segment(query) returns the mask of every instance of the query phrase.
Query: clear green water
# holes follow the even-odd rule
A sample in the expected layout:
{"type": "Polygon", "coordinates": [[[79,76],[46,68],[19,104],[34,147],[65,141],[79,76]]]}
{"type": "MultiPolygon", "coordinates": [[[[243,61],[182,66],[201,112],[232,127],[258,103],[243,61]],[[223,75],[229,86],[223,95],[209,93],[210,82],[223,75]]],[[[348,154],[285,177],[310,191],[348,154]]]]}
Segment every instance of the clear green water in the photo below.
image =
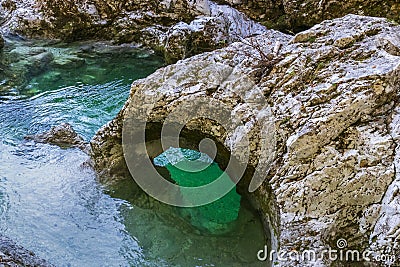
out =
{"type": "MultiPolygon", "coordinates": [[[[229,176],[219,168],[218,164],[212,161],[208,155],[190,149],[176,148],[171,147],[153,160],[156,166],[165,167],[169,172],[172,180],[176,182],[179,186],[190,187],[197,187],[209,184],[218,179],[223,179],[230,180],[229,176]]],[[[202,230],[215,234],[221,233],[229,231],[231,226],[237,220],[240,208],[241,196],[236,191],[234,186],[228,193],[219,199],[206,205],[192,208],[180,208],[179,211],[182,216],[194,226],[202,230]]],[[[199,196],[195,194],[185,194],[185,192],[181,192],[181,196],[186,203],[199,203],[199,196]]],[[[232,181],[231,186],[235,185],[232,181]]]]}
{"type": "MultiPolygon", "coordinates": [[[[43,72],[28,77],[25,83],[16,84],[5,76],[0,86],[0,232],[57,266],[264,266],[256,260],[257,251],[265,245],[261,224],[255,215],[241,204],[237,219],[229,232],[219,235],[211,235],[200,231],[185,220],[174,209],[155,203],[151,207],[141,208],[134,204],[137,200],[132,194],[134,185],[132,180],[123,181],[117,186],[121,190],[111,190],[100,185],[96,180],[94,172],[83,164],[89,157],[77,149],[63,149],[53,146],[23,141],[23,135],[39,133],[61,122],[68,122],[88,141],[99,127],[115,116],[127,98],[132,79],[144,77],[163,64],[157,57],[129,49],[115,53],[101,51],[78,53],[78,47],[44,47],[55,54],[70,55],[84,59],[84,64],[72,68],[49,65],[43,72]]],[[[13,49],[30,50],[17,44],[13,49]]],[[[16,59],[14,65],[23,64],[16,59]]]]}

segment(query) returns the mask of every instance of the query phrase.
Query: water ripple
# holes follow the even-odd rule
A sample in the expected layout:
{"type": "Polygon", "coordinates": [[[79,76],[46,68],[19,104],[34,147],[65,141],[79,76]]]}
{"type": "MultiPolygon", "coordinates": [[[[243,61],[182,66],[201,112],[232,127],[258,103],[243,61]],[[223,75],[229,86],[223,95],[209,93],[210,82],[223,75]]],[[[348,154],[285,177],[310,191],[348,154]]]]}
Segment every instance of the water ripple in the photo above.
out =
{"type": "Polygon", "coordinates": [[[26,135],[39,133],[47,130],[52,126],[65,122],[70,123],[78,133],[88,140],[94,135],[95,131],[103,125],[106,121],[110,120],[116,115],[123,104],[126,100],[129,93],[129,86],[121,80],[116,80],[105,84],[95,85],[89,85],[71,86],[52,91],[44,92],[27,99],[10,100],[0,102],[0,115],[2,119],[0,125],[3,141],[9,142],[14,145],[26,135]]]}

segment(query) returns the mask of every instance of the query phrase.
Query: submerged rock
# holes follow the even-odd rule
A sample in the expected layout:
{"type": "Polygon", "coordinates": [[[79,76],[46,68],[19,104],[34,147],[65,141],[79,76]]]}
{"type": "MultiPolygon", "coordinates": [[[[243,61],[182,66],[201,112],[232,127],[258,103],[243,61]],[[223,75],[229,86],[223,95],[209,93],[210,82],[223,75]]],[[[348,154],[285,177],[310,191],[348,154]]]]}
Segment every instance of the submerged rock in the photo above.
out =
{"type": "Polygon", "coordinates": [[[81,136],[77,134],[70,124],[66,123],[63,123],[57,126],[53,126],[49,131],[39,134],[35,135],[31,135],[25,136],[25,139],[34,141],[40,143],[45,143],[59,146],[63,148],[72,147],[77,147],[85,151],[87,150],[87,144],[81,136]]]}
{"type": "Polygon", "coordinates": [[[92,41],[84,42],[77,42],[72,44],[60,43],[56,43],[50,40],[27,40],[23,41],[14,39],[9,37],[7,45],[2,51],[0,58],[0,69],[1,91],[17,93],[23,95],[34,95],[38,93],[46,91],[50,88],[58,88],[73,85],[77,82],[89,83],[92,84],[95,78],[106,80],[109,78],[109,72],[105,67],[120,59],[134,61],[141,58],[146,57],[155,59],[160,65],[164,63],[161,57],[157,56],[153,51],[130,44],[120,45],[113,45],[110,41],[96,42],[92,41]]]}
{"type": "MultiPolygon", "coordinates": [[[[272,237],[272,248],[282,252],[314,250],[317,254],[328,248],[338,249],[337,240],[345,239],[347,248],[361,251],[370,250],[377,255],[385,248],[396,250],[395,243],[399,236],[398,227],[400,218],[397,206],[400,201],[397,167],[399,158],[398,139],[400,76],[399,35],[400,27],[384,19],[352,15],[338,19],[325,21],[293,37],[274,31],[236,43],[224,49],[202,54],[163,68],[146,78],[133,83],[129,100],[115,119],[103,127],[91,141],[92,155],[96,168],[104,175],[109,177],[127,170],[122,148],[123,123],[131,118],[146,121],[146,137],[156,136],[165,120],[184,123],[186,131],[200,133],[213,139],[228,150],[247,167],[247,173],[239,184],[238,190],[249,197],[262,214],[266,227],[272,237]],[[200,112],[213,115],[211,119],[189,117],[200,112]],[[225,129],[221,125],[232,119],[232,125],[225,129]],[[240,146],[245,138],[249,139],[247,146],[240,146]]],[[[299,262],[292,259],[279,262],[281,266],[330,266],[332,260],[327,258],[308,262],[299,262]]],[[[141,129],[129,128],[132,134],[140,133],[141,129]]]]}
{"type": "Polygon", "coordinates": [[[66,69],[70,69],[79,68],[85,65],[85,59],[79,57],[75,55],[67,55],[65,56],[56,58],[51,64],[57,68],[66,69]]]}
{"type": "Polygon", "coordinates": [[[0,234],[0,266],[8,266],[12,267],[23,266],[48,267],[53,266],[53,265],[38,257],[33,253],[18,245],[13,241],[6,237],[0,234]]]}
{"type": "Polygon", "coordinates": [[[26,46],[20,46],[16,47],[11,41],[7,48],[3,52],[0,58],[0,66],[2,70],[3,85],[3,89],[17,88],[23,90],[30,79],[41,74],[50,68],[54,57],[53,53],[47,49],[42,47],[29,47],[30,43],[26,44],[26,46]]]}
{"type": "Polygon", "coordinates": [[[32,56],[26,60],[29,62],[25,65],[27,67],[29,75],[33,75],[34,76],[38,75],[43,72],[47,69],[54,58],[54,55],[50,52],[45,52],[32,56]]]}
{"type": "Polygon", "coordinates": [[[171,63],[184,58],[204,52],[208,52],[216,49],[221,48],[242,38],[263,33],[266,31],[265,27],[251,20],[241,13],[234,9],[227,6],[220,6],[210,2],[209,7],[210,14],[206,16],[198,16],[189,23],[183,22],[179,22],[172,26],[165,29],[158,26],[150,27],[143,29],[138,41],[164,54],[167,63],[171,63]]]}

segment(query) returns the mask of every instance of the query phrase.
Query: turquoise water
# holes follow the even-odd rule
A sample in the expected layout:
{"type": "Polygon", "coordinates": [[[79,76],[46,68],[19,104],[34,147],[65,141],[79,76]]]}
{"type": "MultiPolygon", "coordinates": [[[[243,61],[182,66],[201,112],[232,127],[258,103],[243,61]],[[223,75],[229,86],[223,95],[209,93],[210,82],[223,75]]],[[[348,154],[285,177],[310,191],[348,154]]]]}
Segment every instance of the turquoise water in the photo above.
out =
{"type": "MultiPolygon", "coordinates": [[[[237,220],[240,208],[241,196],[237,193],[233,183],[230,179],[228,175],[219,168],[218,164],[214,162],[208,155],[194,150],[179,148],[175,148],[171,147],[154,159],[154,164],[158,166],[164,167],[170,172],[170,177],[177,185],[185,187],[200,187],[211,183],[218,179],[224,179],[230,182],[229,186],[234,188],[219,199],[211,203],[202,206],[190,208],[179,208],[180,214],[192,225],[200,229],[214,234],[223,233],[229,231],[232,225],[237,220]]],[[[185,203],[197,203],[202,201],[197,194],[185,194],[185,192],[181,192],[181,197],[185,203]]]]}
{"type": "MultiPolygon", "coordinates": [[[[4,77],[0,87],[0,231],[28,249],[57,266],[262,266],[256,259],[257,251],[265,246],[261,223],[242,200],[237,219],[231,230],[221,235],[211,235],[200,231],[171,208],[156,203],[149,207],[144,208],[133,204],[138,200],[131,197],[135,187],[132,180],[121,181],[118,186],[124,190],[106,188],[97,182],[95,173],[83,163],[89,158],[78,149],[64,149],[44,144],[37,144],[23,140],[24,135],[42,132],[59,123],[68,122],[88,141],[98,128],[115,116],[127,98],[131,80],[144,77],[164,63],[156,56],[131,48],[122,51],[102,48],[91,49],[78,44],[74,46],[45,46],[39,49],[53,52],[56,61],[58,55],[71,57],[80,63],[74,66],[49,63],[41,72],[24,76],[25,81],[4,77]]],[[[17,44],[12,49],[24,52],[30,49],[17,44]]],[[[19,68],[26,63],[15,60],[14,64],[19,68]]]]}

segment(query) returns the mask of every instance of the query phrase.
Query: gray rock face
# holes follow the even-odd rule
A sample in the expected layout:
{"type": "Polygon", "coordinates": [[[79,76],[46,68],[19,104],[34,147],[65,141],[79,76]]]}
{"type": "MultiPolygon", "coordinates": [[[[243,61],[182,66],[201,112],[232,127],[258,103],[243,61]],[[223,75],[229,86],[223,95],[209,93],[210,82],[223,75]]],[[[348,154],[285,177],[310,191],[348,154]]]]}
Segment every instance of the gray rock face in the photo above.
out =
{"type": "MultiPolygon", "coordinates": [[[[282,252],[312,250],[319,253],[328,248],[337,249],[337,239],[346,239],[348,249],[363,251],[367,249],[377,255],[387,248],[395,249],[395,242],[399,237],[399,176],[396,170],[398,163],[400,64],[400,27],[383,19],[351,15],[339,19],[328,20],[292,37],[274,31],[236,43],[224,49],[202,54],[163,68],[146,78],[133,83],[129,100],[116,118],[101,129],[91,142],[92,154],[96,167],[104,176],[113,179],[127,171],[122,150],[122,129],[124,120],[132,116],[142,116],[148,123],[149,134],[158,131],[166,119],[182,122],[187,121],[192,113],[210,111],[217,119],[226,111],[230,119],[242,124],[231,129],[222,129],[223,121],[200,118],[189,120],[185,128],[211,138],[233,153],[238,160],[260,174],[262,185],[251,194],[246,187],[253,182],[246,176],[238,188],[252,200],[260,210],[273,238],[272,245],[282,252]],[[246,136],[249,143],[240,150],[236,148],[246,136]],[[241,151],[248,150],[248,159],[241,151]],[[225,109],[213,108],[221,104],[225,109]],[[202,101],[203,105],[193,105],[202,101]],[[182,109],[186,104],[189,110],[182,109]]],[[[281,266],[329,266],[333,260],[326,258],[307,262],[288,259],[279,261],[281,266]]],[[[336,266],[341,266],[341,262],[335,261],[336,266]]]]}
{"type": "Polygon", "coordinates": [[[26,0],[22,1],[8,0],[0,0],[0,12],[5,14],[1,29],[4,32],[16,33],[30,38],[34,37],[56,39],[68,41],[99,39],[104,40],[112,40],[118,43],[127,43],[134,42],[146,45],[164,54],[169,63],[199,53],[223,47],[235,40],[265,31],[265,27],[250,20],[243,14],[227,6],[219,6],[207,0],[197,1],[186,0],[170,1],[102,1],[44,0],[26,0]]]}
{"type": "Polygon", "coordinates": [[[159,25],[146,28],[141,31],[140,39],[138,41],[164,54],[167,63],[175,62],[180,59],[221,48],[244,37],[260,34],[266,31],[265,27],[248,19],[245,15],[234,9],[227,6],[220,6],[210,2],[209,7],[210,14],[207,16],[198,16],[189,23],[184,22],[180,22],[170,27],[163,27],[159,25]]]}
{"type": "Polygon", "coordinates": [[[359,0],[342,1],[330,0],[307,0],[303,1],[287,0],[255,0],[251,1],[239,0],[216,0],[221,4],[228,4],[236,8],[247,15],[252,19],[259,22],[268,27],[281,30],[290,30],[296,32],[303,30],[323,21],[327,19],[339,18],[347,14],[352,14],[381,17],[385,17],[395,21],[400,22],[399,12],[400,10],[400,3],[395,0],[384,1],[372,0],[359,1],[359,0]]]}

